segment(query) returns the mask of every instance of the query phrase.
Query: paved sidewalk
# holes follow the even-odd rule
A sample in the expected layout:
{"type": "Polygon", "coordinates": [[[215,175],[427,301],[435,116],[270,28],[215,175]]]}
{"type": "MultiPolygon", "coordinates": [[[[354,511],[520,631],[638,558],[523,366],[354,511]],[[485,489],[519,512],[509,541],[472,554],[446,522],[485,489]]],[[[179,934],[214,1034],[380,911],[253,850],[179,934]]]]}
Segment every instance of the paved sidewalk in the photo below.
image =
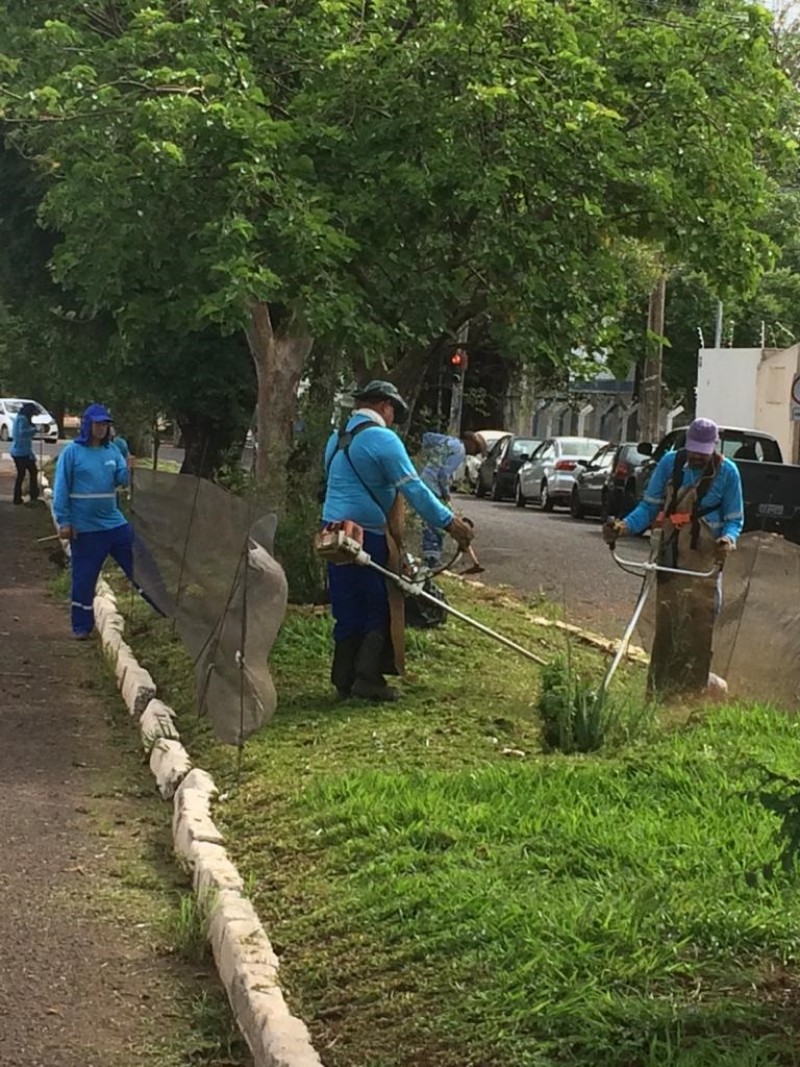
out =
{"type": "MultiPolygon", "coordinates": [[[[162,806],[154,819],[146,780],[132,757],[122,750],[111,716],[116,699],[103,678],[96,642],[74,642],[70,636],[67,605],[47,591],[56,569],[48,557],[55,544],[35,541],[53,532],[45,505],[12,506],[10,471],[0,468],[0,813],[0,1067],[149,1067],[186,1063],[240,1063],[238,1058],[184,1058],[178,1047],[193,1040],[189,1001],[196,992],[218,997],[208,966],[181,964],[159,948],[152,907],[139,887],[126,892],[130,846],[146,853],[159,838],[162,850],[170,812],[162,806]],[[118,907],[108,884],[121,886],[118,907]]],[[[155,864],[146,873],[162,908],[165,897],[155,864]]]]}

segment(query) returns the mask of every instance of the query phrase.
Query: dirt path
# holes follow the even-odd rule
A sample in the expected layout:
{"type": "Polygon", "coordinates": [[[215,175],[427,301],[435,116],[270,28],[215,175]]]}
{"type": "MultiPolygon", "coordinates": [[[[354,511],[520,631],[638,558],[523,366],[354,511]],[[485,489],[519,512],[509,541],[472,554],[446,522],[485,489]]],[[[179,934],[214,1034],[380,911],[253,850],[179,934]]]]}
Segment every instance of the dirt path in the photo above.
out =
{"type": "Polygon", "coordinates": [[[35,543],[53,530],[44,505],[12,506],[9,471],[0,472],[0,807],[0,835],[0,1066],[16,1067],[172,1067],[247,1063],[240,1046],[230,1035],[230,1023],[207,961],[190,963],[174,953],[175,942],[192,936],[185,909],[167,855],[168,810],[152,798],[152,789],[128,736],[124,708],[102,672],[96,643],[71,640],[66,605],[47,591],[55,570],[47,555],[52,545],[35,543]]]}

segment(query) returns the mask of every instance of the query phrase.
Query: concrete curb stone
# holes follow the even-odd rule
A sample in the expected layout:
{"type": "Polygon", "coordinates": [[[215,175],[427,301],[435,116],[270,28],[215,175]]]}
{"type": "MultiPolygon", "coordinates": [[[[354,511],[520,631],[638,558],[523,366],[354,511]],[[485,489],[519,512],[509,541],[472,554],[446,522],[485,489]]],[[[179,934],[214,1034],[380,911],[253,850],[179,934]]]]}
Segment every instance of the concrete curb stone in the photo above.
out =
{"type": "Polygon", "coordinates": [[[139,665],[134,658],[132,663],[126,671],[121,689],[124,702],[133,718],[139,719],[151,701],[156,695],[156,687],[149,672],[139,665]]]}
{"type": "Polygon", "coordinates": [[[149,754],[158,738],[181,740],[175,722],[175,714],[171,708],[160,700],[154,697],[148,703],[139,721],[139,728],[145,752],[149,754]]]}
{"type": "Polygon", "coordinates": [[[152,747],[149,764],[161,795],[166,800],[173,798],[182,781],[192,770],[191,760],[180,740],[162,738],[158,738],[152,747]]]}

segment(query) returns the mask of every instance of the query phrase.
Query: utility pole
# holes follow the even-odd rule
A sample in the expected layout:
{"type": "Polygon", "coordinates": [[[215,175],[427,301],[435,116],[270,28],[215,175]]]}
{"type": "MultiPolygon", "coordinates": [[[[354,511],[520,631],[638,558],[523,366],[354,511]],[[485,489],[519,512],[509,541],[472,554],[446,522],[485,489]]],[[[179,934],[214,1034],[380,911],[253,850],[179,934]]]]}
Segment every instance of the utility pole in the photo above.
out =
{"type": "Polygon", "coordinates": [[[455,437],[460,436],[463,404],[464,379],[468,364],[468,354],[466,348],[469,330],[469,320],[459,328],[457,339],[457,349],[450,358],[452,377],[452,386],[450,412],[448,427],[448,434],[455,437]]]}
{"type": "Polygon", "coordinates": [[[663,346],[661,342],[664,332],[666,288],[666,278],[662,275],[650,295],[647,328],[647,348],[640,388],[640,416],[639,435],[643,441],[657,442],[661,436],[662,426],[662,354],[663,346]]]}
{"type": "Polygon", "coordinates": [[[715,340],[714,345],[718,350],[722,345],[723,317],[723,304],[721,300],[717,300],[717,305],[715,331],[715,340]]]}

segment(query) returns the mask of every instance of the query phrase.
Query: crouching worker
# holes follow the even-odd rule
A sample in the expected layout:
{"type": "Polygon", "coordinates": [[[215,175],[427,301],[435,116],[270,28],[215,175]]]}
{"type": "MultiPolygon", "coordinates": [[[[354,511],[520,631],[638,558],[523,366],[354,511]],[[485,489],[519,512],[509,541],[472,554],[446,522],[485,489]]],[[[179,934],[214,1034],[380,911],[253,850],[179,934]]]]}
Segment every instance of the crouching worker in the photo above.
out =
{"type": "Polygon", "coordinates": [[[111,413],[101,404],[93,404],[83,413],[79,435],[63,449],[57,461],[53,500],[54,513],[61,538],[71,542],[72,581],[71,618],[73,637],[86,640],[94,627],[93,601],[96,583],[105,560],[110,555],[133,583],[133,530],[118,506],[117,489],[128,485],[129,469],[120,451],[110,443],[111,413]]]}
{"type": "MultiPolygon", "coordinates": [[[[450,498],[453,479],[467,457],[481,454],[481,440],[477,434],[467,431],[460,438],[433,432],[423,434],[421,444],[424,464],[420,473],[421,480],[445,506],[450,508],[450,498]]],[[[442,530],[434,524],[426,523],[422,533],[422,558],[426,567],[435,568],[441,566],[444,541],[442,530]]],[[[473,569],[483,570],[473,555],[473,569]]]]}
{"type": "MultiPolygon", "coordinates": [[[[354,396],[358,405],[341,434],[333,432],[325,451],[326,490],[323,508],[323,523],[354,522],[364,529],[364,549],[378,565],[401,573],[402,495],[427,523],[450,533],[460,548],[467,549],[473,536],[472,528],[442,503],[420,479],[400,438],[389,428],[407,415],[408,408],[393,383],[375,380],[354,396]]],[[[402,673],[404,664],[404,599],[401,591],[374,569],[354,564],[329,564],[328,574],[335,643],[331,679],[339,694],[379,701],[397,700],[397,691],[385,684],[384,673],[402,673]]]]}
{"type": "Polygon", "coordinates": [[[619,537],[638,534],[653,526],[655,560],[662,566],[705,573],[718,569],[713,577],[701,578],[658,572],[656,582],[656,623],[648,679],[648,691],[662,695],[704,690],[709,683],[714,622],[721,606],[722,584],[721,568],[729,552],[733,551],[743,527],[743,502],[740,472],[734,463],[717,452],[718,427],[709,419],[696,418],[688,429],[685,449],[666,453],[656,466],[641,502],[624,520],[613,519],[603,528],[604,540],[613,547],[619,537]]]}

